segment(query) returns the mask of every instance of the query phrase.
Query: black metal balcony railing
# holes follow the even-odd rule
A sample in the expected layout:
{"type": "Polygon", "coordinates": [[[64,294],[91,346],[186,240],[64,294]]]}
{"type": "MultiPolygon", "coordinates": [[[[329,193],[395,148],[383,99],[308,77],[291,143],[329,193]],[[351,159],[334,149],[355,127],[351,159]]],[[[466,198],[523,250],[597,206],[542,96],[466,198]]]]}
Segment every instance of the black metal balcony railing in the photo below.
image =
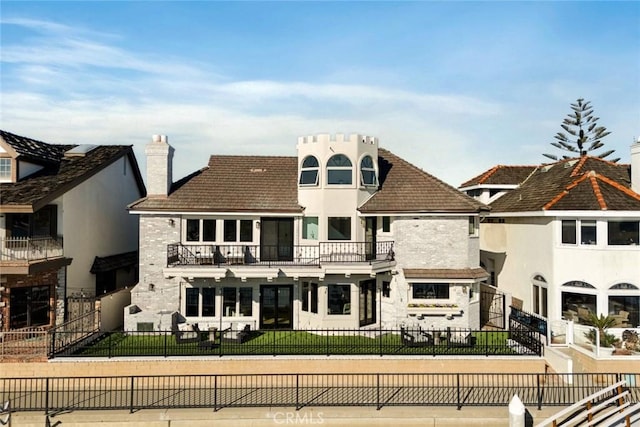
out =
{"type": "Polygon", "coordinates": [[[369,242],[321,242],[316,245],[300,245],[288,246],[266,245],[247,245],[243,244],[221,245],[186,244],[178,243],[167,245],[167,266],[176,266],[210,265],[215,266],[237,265],[260,266],[296,265],[319,266],[325,263],[372,263],[376,261],[394,261],[393,241],[375,243],[369,242]]]}
{"type": "Polygon", "coordinates": [[[48,236],[44,237],[22,237],[0,238],[0,260],[5,262],[16,261],[34,261],[43,260],[60,257],[64,256],[63,247],[63,240],[62,236],[53,237],[48,236]]]}

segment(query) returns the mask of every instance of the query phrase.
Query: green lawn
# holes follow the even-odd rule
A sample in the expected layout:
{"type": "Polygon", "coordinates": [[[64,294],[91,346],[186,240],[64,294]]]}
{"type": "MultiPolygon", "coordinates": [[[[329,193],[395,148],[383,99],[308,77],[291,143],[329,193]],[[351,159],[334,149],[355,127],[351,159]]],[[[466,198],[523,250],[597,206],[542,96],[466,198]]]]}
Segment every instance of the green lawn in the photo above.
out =
{"type": "Polygon", "coordinates": [[[508,331],[489,331],[475,332],[476,344],[472,347],[448,347],[446,340],[437,345],[414,347],[404,346],[399,334],[388,333],[377,336],[348,335],[333,331],[320,334],[301,331],[279,331],[255,331],[249,340],[241,344],[231,340],[223,340],[222,345],[218,339],[215,346],[207,348],[200,347],[198,342],[184,343],[177,343],[173,335],[156,333],[146,334],[127,334],[120,332],[105,334],[98,340],[76,351],[75,356],[115,357],[122,356],[238,355],[325,355],[329,354],[362,355],[388,354],[393,355],[444,355],[448,354],[475,355],[516,354],[506,346],[508,331]]]}

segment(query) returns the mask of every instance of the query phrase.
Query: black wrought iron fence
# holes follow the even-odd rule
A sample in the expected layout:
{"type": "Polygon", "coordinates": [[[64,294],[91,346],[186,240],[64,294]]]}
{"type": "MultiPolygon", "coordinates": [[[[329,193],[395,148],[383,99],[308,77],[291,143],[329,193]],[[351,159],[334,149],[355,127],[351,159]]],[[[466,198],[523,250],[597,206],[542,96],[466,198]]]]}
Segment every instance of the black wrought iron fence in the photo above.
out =
{"type": "Polygon", "coordinates": [[[63,411],[90,410],[126,410],[192,408],[210,408],[215,411],[233,407],[263,407],[276,406],[301,408],[311,406],[366,406],[380,408],[387,406],[454,406],[459,409],[465,406],[507,406],[516,393],[526,406],[567,406],[621,380],[627,380],[632,402],[638,402],[640,397],[640,374],[608,373],[589,374],[455,373],[430,374],[416,373],[310,374],[294,374],[158,376],[65,377],[61,378],[0,378],[0,402],[10,402],[12,412],[44,411],[47,415],[63,411]]]}
{"type": "MultiPolygon", "coordinates": [[[[197,327],[193,331],[111,332],[102,333],[94,339],[78,342],[72,346],[56,347],[59,342],[65,342],[64,331],[57,332],[51,357],[106,357],[154,356],[159,357],[184,356],[206,356],[323,355],[391,355],[440,356],[451,355],[484,356],[541,356],[542,348],[538,347],[537,352],[513,339],[511,331],[493,331],[450,328],[426,330],[422,329],[379,329],[357,330],[334,329],[312,330],[264,330],[232,329],[218,330],[214,328],[200,331],[197,327]]],[[[531,340],[537,340],[537,331],[519,331],[520,336],[529,334],[531,340]]]]}

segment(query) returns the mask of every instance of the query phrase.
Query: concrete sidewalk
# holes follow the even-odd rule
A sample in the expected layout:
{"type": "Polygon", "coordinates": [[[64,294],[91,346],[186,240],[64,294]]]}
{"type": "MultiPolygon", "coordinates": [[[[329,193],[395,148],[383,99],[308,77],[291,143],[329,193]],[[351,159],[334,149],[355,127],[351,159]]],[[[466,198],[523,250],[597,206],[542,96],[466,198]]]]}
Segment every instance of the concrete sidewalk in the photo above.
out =
{"type": "MultiPolygon", "coordinates": [[[[370,407],[308,407],[297,411],[293,408],[273,408],[230,408],[217,411],[201,409],[142,410],[131,414],[127,411],[116,410],[110,411],[80,411],[58,414],[49,418],[51,426],[57,425],[63,427],[122,427],[129,426],[152,427],[197,427],[222,426],[245,427],[289,425],[348,426],[400,426],[455,427],[466,426],[509,427],[508,407],[463,407],[460,411],[453,407],[385,407],[380,410],[370,407]]],[[[42,413],[28,412],[12,413],[11,427],[41,427],[46,425],[46,418],[42,413]]],[[[532,420],[540,421],[552,415],[562,408],[556,407],[546,407],[539,411],[534,408],[529,409],[532,420]]],[[[525,425],[532,425],[531,421],[525,425]]]]}

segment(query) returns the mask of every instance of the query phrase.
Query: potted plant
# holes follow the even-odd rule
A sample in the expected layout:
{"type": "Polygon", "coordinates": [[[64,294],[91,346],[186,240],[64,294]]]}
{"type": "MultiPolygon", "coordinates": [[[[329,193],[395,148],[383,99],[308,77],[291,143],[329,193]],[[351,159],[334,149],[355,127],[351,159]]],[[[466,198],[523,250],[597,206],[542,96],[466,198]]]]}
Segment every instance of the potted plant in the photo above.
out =
{"type": "Polygon", "coordinates": [[[596,330],[598,335],[600,348],[605,348],[613,351],[614,347],[620,343],[620,340],[614,335],[607,332],[607,329],[615,325],[616,319],[609,315],[605,316],[601,314],[599,317],[591,312],[587,322],[597,330],[590,329],[589,332],[585,333],[585,337],[587,338],[595,345],[597,341],[596,338],[596,330]]]}

